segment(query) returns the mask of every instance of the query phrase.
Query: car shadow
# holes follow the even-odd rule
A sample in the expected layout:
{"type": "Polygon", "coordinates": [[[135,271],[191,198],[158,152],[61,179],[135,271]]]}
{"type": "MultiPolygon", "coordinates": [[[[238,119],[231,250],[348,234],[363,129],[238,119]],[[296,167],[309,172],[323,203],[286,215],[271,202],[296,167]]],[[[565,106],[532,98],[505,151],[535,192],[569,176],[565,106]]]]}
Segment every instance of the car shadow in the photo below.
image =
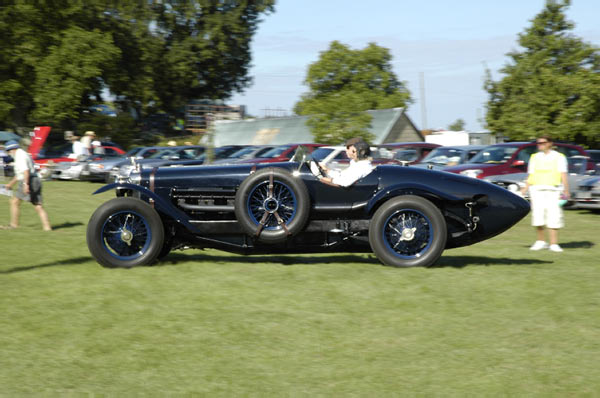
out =
{"type": "Polygon", "coordinates": [[[445,267],[462,268],[469,266],[518,266],[538,264],[551,264],[554,262],[536,259],[522,258],[507,258],[495,257],[473,256],[442,256],[432,268],[441,268],[445,267]]]}
{"type": "Polygon", "coordinates": [[[52,229],[55,230],[70,228],[83,225],[85,224],[81,222],[66,222],[58,225],[52,225],[52,229]]]}
{"type": "MultiPolygon", "coordinates": [[[[303,256],[257,255],[242,256],[230,255],[219,256],[200,254],[189,254],[175,252],[170,254],[155,266],[166,266],[189,261],[221,263],[235,262],[252,264],[263,263],[280,264],[286,266],[298,265],[342,263],[359,263],[382,264],[373,254],[362,255],[354,255],[350,254],[346,255],[303,256]]],[[[481,256],[442,256],[432,268],[441,268],[446,267],[459,268],[463,268],[467,266],[514,266],[538,264],[551,264],[554,262],[535,259],[511,258],[485,257],[481,256]]]]}
{"type": "Polygon", "coordinates": [[[311,256],[295,256],[290,254],[285,256],[277,255],[237,255],[225,254],[221,256],[202,254],[190,254],[173,252],[156,264],[157,266],[168,265],[174,265],[180,262],[196,261],[201,262],[213,262],[224,263],[233,262],[254,264],[261,263],[274,263],[287,266],[326,263],[371,263],[376,264],[380,261],[372,255],[363,256],[350,254],[311,256]]]}
{"type": "Polygon", "coordinates": [[[39,269],[51,267],[55,266],[72,265],[76,265],[91,261],[89,256],[87,257],[79,257],[58,261],[45,263],[36,265],[16,267],[5,270],[0,270],[0,275],[5,274],[9,274],[39,269]]]}

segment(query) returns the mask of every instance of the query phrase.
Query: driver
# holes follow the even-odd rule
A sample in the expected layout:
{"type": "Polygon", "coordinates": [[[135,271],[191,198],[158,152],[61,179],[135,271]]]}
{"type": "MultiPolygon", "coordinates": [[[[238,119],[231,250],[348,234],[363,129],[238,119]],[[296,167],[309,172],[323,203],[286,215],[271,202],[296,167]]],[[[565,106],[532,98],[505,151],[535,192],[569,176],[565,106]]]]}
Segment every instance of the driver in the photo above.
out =
{"type": "Polygon", "coordinates": [[[346,142],[346,153],[350,161],[349,167],[341,171],[332,170],[322,163],[321,167],[326,173],[327,177],[319,176],[319,180],[323,182],[340,186],[347,187],[351,185],[359,179],[369,174],[373,169],[370,158],[370,146],[361,138],[357,137],[351,139],[346,142]]]}

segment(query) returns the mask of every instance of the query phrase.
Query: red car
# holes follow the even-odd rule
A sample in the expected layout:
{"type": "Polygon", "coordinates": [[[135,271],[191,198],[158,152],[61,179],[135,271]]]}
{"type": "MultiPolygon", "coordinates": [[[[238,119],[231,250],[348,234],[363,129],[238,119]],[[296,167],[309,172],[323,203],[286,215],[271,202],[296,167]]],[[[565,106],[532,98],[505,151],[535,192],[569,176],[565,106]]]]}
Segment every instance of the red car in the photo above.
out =
{"type": "MultiPolygon", "coordinates": [[[[488,176],[527,172],[529,157],[538,150],[535,142],[509,142],[507,143],[494,144],[483,149],[471,159],[469,163],[444,168],[443,171],[455,173],[481,179],[488,176]]],[[[581,147],[577,145],[561,143],[554,143],[554,149],[568,157],[579,155],[586,156],[586,151],[581,147]]]]}
{"type": "Polygon", "coordinates": [[[260,155],[259,157],[240,161],[239,163],[261,163],[282,162],[289,161],[294,154],[298,146],[303,146],[307,148],[311,153],[316,148],[320,147],[325,145],[321,144],[308,143],[306,144],[287,144],[276,147],[260,155]]]}
{"type": "MultiPolygon", "coordinates": [[[[34,161],[35,167],[43,173],[47,167],[54,164],[64,162],[73,162],[75,159],[68,157],[72,152],[72,143],[63,143],[53,146],[45,145],[51,129],[48,125],[34,128],[34,133],[32,138],[32,142],[28,149],[34,161]]],[[[108,156],[118,156],[122,155],[126,152],[121,148],[103,143],[102,147],[104,154],[98,155],[98,159],[108,156]]]]}

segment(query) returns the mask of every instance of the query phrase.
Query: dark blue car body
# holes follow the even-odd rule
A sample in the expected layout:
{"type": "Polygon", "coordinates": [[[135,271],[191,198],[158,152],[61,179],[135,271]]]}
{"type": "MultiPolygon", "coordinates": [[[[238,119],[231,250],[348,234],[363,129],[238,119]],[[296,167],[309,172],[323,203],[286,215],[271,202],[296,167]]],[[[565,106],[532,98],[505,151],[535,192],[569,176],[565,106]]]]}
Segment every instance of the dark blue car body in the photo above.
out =
{"type": "Polygon", "coordinates": [[[454,174],[397,165],[379,165],[368,175],[347,188],[321,183],[305,162],[286,162],[281,163],[141,169],[131,175],[130,180],[104,186],[97,193],[115,189],[117,198],[103,204],[89,220],[87,239],[90,251],[100,264],[110,267],[127,267],[150,264],[168,254],[170,250],[184,247],[213,248],[244,254],[342,252],[374,252],[384,264],[401,267],[434,265],[444,249],[469,245],[492,237],[504,232],[524,217],[530,211],[528,202],[506,190],[484,181],[454,174]]]}

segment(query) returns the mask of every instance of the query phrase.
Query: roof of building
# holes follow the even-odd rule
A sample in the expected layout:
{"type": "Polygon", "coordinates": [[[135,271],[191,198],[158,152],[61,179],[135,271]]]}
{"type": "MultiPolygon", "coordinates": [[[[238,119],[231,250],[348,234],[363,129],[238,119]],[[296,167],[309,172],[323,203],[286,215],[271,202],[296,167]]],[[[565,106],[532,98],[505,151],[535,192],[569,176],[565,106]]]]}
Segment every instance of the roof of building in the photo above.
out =
{"type": "MultiPolygon", "coordinates": [[[[235,144],[252,144],[257,145],[270,144],[274,145],[285,144],[292,142],[315,142],[307,123],[309,116],[292,116],[290,117],[255,119],[250,119],[238,121],[222,121],[216,123],[214,142],[216,146],[235,144]]],[[[414,141],[419,140],[423,141],[423,137],[410,120],[402,108],[387,109],[366,111],[373,117],[369,131],[374,135],[373,144],[398,141],[404,130],[399,132],[394,129],[399,123],[404,122],[403,126],[411,131],[406,140],[414,141]]]]}

